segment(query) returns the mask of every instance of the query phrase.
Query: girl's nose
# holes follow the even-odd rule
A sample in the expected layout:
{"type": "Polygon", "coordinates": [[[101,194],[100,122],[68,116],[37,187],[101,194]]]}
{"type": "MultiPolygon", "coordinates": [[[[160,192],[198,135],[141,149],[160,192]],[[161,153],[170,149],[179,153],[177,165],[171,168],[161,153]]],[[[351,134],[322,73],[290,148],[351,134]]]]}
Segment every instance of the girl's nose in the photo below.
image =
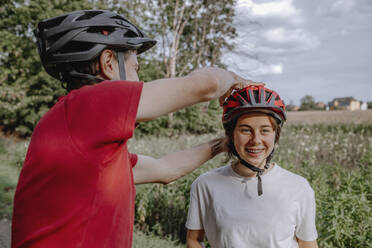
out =
{"type": "Polygon", "coordinates": [[[261,137],[259,133],[255,132],[254,132],[251,138],[250,142],[255,145],[260,144],[261,140],[261,137]]]}

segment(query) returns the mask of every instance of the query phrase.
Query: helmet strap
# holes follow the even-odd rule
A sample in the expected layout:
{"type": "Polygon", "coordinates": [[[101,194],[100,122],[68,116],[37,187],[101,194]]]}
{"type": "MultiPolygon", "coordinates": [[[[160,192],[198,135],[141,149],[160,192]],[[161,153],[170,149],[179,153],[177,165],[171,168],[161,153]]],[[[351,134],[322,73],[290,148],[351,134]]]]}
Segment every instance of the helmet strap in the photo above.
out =
{"type": "Polygon", "coordinates": [[[269,168],[270,165],[269,164],[272,157],[273,157],[274,149],[266,159],[266,163],[264,167],[264,169],[259,168],[253,165],[242,159],[238,153],[236,151],[234,146],[234,154],[238,157],[239,161],[241,164],[255,172],[257,172],[258,183],[257,188],[259,197],[260,196],[263,194],[262,181],[261,175],[263,174],[265,170],[269,168]]]}
{"type": "Polygon", "coordinates": [[[73,71],[70,71],[66,74],[71,78],[77,78],[88,79],[86,80],[97,82],[97,83],[100,82],[104,81],[104,80],[95,76],[88,74],[78,72],[75,70],[71,70],[73,71]]]}
{"type": "Polygon", "coordinates": [[[119,69],[120,76],[120,80],[126,80],[126,76],[124,60],[124,52],[120,51],[117,52],[117,53],[119,69]]]}

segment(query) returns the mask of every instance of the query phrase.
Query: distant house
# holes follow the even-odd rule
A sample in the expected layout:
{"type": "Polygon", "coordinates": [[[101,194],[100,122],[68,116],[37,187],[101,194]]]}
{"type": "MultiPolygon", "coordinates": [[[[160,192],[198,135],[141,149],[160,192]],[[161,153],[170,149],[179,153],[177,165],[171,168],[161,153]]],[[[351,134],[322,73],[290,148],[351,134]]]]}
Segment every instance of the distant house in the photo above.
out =
{"type": "Polygon", "coordinates": [[[289,111],[298,111],[300,107],[292,104],[290,104],[286,106],[286,110],[289,111]]]}
{"type": "Polygon", "coordinates": [[[325,104],[322,102],[316,102],[315,104],[317,109],[321,110],[325,110],[326,108],[326,104],[325,104]]]}
{"type": "Polygon", "coordinates": [[[350,110],[352,111],[361,109],[361,105],[359,101],[358,101],[352,97],[345,97],[341,98],[336,98],[331,101],[328,105],[330,110],[350,110]]]}

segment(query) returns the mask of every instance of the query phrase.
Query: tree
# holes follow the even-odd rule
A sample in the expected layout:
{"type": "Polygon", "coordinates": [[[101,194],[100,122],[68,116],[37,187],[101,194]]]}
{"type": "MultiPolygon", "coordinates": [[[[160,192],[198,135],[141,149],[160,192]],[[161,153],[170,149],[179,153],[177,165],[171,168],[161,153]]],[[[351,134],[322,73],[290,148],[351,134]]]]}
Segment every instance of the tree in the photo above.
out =
{"type": "Polygon", "coordinates": [[[300,109],[299,109],[300,111],[313,110],[319,110],[323,109],[318,106],[317,105],[313,96],[309,95],[305,95],[305,96],[301,98],[300,103],[301,101],[300,109]]]}
{"type": "Polygon", "coordinates": [[[305,95],[305,96],[301,98],[300,103],[301,101],[300,110],[311,110],[315,108],[315,101],[313,96],[309,95],[305,95]]]}
{"type": "Polygon", "coordinates": [[[368,109],[372,109],[372,102],[370,101],[371,102],[367,102],[368,109]]]}
{"type": "Polygon", "coordinates": [[[170,1],[160,0],[156,1],[138,0],[131,1],[113,1],[108,5],[113,6],[121,13],[129,17],[130,20],[137,24],[151,36],[158,40],[157,49],[152,50],[153,54],[144,56],[153,61],[155,57],[162,63],[163,77],[174,77],[184,75],[192,70],[201,66],[211,66],[216,65],[223,66],[220,60],[221,54],[223,49],[230,50],[233,48],[230,40],[236,37],[236,30],[232,25],[232,21],[235,13],[234,8],[236,0],[220,0],[216,1],[208,0],[180,0],[170,1]]]}

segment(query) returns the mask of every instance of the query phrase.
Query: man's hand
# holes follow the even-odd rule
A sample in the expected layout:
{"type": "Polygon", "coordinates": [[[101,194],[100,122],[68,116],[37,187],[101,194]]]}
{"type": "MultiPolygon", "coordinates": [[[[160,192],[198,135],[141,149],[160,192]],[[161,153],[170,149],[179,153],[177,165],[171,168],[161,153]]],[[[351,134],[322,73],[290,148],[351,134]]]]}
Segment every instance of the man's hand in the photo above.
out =
{"type": "Polygon", "coordinates": [[[250,85],[265,85],[262,83],[258,83],[241,77],[235,73],[224,69],[212,67],[208,67],[200,69],[191,72],[189,76],[199,78],[205,78],[205,80],[211,80],[215,82],[217,89],[214,91],[211,90],[215,95],[211,97],[212,99],[218,97],[221,107],[224,102],[226,97],[230,95],[233,90],[237,90],[250,85]]]}
{"type": "Polygon", "coordinates": [[[265,84],[261,82],[255,82],[251,80],[245,79],[239,76],[233,72],[227,71],[228,72],[232,73],[235,81],[236,83],[231,86],[223,95],[219,97],[219,103],[222,107],[225,101],[231,94],[234,90],[238,90],[243,88],[249,85],[262,86],[266,85],[265,84]]]}
{"type": "Polygon", "coordinates": [[[213,140],[209,141],[209,144],[211,148],[211,156],[212,158],[218,154],[222,152],[228,152],[228,137],[226,136],[218,138],[217,138],[213,140]]]}

